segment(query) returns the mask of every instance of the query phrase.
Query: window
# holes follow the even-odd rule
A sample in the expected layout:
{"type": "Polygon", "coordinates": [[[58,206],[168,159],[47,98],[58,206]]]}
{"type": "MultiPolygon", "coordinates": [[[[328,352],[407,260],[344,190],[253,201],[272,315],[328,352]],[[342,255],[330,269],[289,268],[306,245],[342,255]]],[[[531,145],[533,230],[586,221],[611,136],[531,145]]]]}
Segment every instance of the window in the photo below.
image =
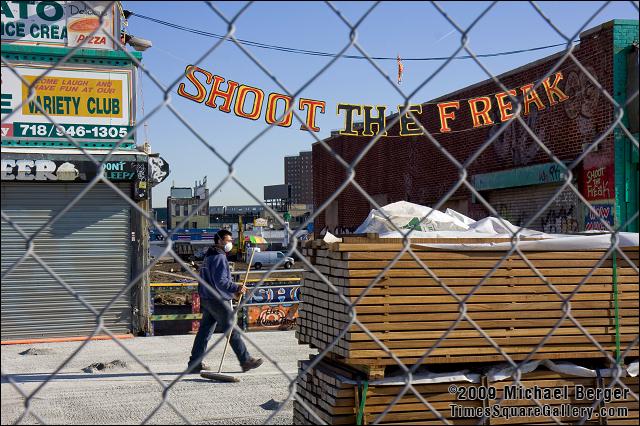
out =
{"type": "Polygon", "coordinates": [[[173,206],[175,207],[174,212],[175,210],[175,216],[180,216],[180,205],[175,204],[177,205],[173,206]]]}

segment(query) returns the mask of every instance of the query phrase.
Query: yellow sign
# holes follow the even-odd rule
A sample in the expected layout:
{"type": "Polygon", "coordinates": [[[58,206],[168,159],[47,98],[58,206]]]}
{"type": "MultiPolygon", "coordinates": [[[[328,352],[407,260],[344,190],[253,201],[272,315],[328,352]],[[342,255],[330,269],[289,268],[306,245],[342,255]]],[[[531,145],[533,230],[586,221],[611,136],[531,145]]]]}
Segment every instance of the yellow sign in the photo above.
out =
{"type": "MultiPolygon", "coordinates": [[[[24,104],[22,108],[23,115],[42,115],[36,106],[36,99],[46,114],[53,116],[98,117],[123,118],[123,104],[122,100],[123,86],[123,80],[117,80],[81,78],[73,78],[57,76],[45,76],[35,87],[35,97],[33,101],[24,104]]],[[[24,79],[31,85],[38,77],[34,75],[23,75],[24,79]]],[[[22,94],[25,101],[29,96],[29,91],[27,86],[22,84],[22,94]]]]}
{"type": "Polygon", "coordinates": [[[254,220],[254,226],[257,227],[264,227],[268,226],[268,222],[267,219],[263,218],[257,218],[255,219],[254,220]]]}

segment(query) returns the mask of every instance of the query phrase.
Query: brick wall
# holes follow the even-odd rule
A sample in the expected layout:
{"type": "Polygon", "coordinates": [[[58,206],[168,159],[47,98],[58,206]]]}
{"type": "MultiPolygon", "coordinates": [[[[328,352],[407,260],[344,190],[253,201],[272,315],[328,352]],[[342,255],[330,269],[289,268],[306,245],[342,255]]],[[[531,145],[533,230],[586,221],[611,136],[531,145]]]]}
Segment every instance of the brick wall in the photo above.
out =
{"type": "MultiPolygon", "coordinates": [[[[433,207],[459,179],[459,169],[425,136],[410,137],[383,137],[371,149],[355,169],[357,183],[370,195],[386,201],[382,204],[404,200],[433,207]]],[[[591,142],[606,130],[613,120],[613,106],[570,58],[566,59],[557,69],[565,76],[558,86],[571,97],[567,101],[551,106],[542,86],[536,90],[546,107],[538,112],[535,105],[531,105],[532,112],[523,118],[549,150],[561,160],[572,162],[582,153],[583,144],[591,142]]],[[[419,117],[420,121],[439,143],[462,165],[493,135],[499,131],[501,124],[472,130],[472,121],[468,111],[467,99],[503,92],[491,79],[442,97],[423,106],[423,113],[419,117]],[[451,124],[452,133],[438,134],[440,124],[435,103],[460,99],[460,108],[451,124]]],[[[551,158],[527,133],[521,124],[514,122],[466,168],[470,176],[477,174],[550,162],[551,158]]],[[[601,86],[611,93],[613,87],[612,64],[612,28],[608,27],[584,36],[574,50],[575,57],[594,75],[601,86]]],[[[355,228],[365,219],[370,210],[370,202],[350,184],[337,198],[337,203],[321,213],[316,219],[315,228],[320,231],[327,224],[355,228]]],[[[326,150],[320,143],[313,145],[314,196],[316,210],[337,190],[346,177],[345,169],[326,150]]],[[[559,57],[552,57],[525,66],[498,77],[507,89],[514,89],[526,84],[540,81],[558,61],[559,57]]],[[[371,137],[337,136],[326,140],[329,146],[349,164],[370,143],[371,137]]],[[[481,204],[471,204],[469,190],[460,187],[451,199],[469,199],[467,214],[473,217],[484,217],[487,213],[481,204]]],[[[596,158],[613,158],[613,137],[607,136],[597,152],[596,158]]],[[[580,182],[581,164],[573,170],[580,182]]],[[[397,136],[398,130],[396,125],[388,134],[397,136]]],[[[497,110],[494,98],[492,110],[497,110]]],[[[500,122],[496,113],[493,121],[500,122]]]]}

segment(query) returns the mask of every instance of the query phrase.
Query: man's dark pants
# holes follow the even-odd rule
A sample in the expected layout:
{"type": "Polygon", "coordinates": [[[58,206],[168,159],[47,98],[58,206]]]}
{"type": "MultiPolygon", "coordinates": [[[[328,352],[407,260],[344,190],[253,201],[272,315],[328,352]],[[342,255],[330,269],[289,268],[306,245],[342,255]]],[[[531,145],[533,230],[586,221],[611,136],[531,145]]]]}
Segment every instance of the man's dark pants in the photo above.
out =
{"type": "MultiPolygon", "coordinates": [[[[194,365],[206,350],[208,343],[216,328],[216,324],[220,324],[224,334],[231,328],[235,322],[232,318],[233,314],[228,302],[225,302],[212,299],[201,299],[201,311],[203,316],[200,323],[199,329],[195,338],[189,363],[190,367],[194,365]]],[[[239,333],[232,331],[230,343],[241,365],[247,362],[250,357],[247,349],[239,333]]]]}

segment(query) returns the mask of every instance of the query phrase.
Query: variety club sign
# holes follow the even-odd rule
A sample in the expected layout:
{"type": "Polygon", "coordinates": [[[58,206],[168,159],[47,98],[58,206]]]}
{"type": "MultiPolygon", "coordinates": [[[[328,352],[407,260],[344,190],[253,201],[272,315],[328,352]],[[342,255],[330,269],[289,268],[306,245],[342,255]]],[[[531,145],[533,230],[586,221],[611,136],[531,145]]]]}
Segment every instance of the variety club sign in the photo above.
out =
{"type": "Polygon", "coordinates": [[[1,23],[0,27],[3,44],[39,45],[59,47],[72,47],[82,44],[83,48],[114,50],[119,36],[116,32],[119,28],[118,15],[116,11],[116,2],[100,1],[0,1],[1,23]],[[99,18],[102,17],[102,25],[99,18]]]}
{"type": "Polygon", "coordinates": [[[2,125],[3,144],[5,139],[16,140],[66,141],[64,133],[81,142],[117,142],[128,135],[128,142],[132,142],[132,75],[130,70],[107,70],[74,68],[70,67],[52,70],[41,79],[37,80],[48,68],[34,65],[17,64],[13,67],[17,75],[6,67],[2,66],[2,119],[8,118],[2,125]],[[30,84],[36,82],[34,99],[29,100],[29,88],[20,79],[30,84]],[[55,120],[61,128],[54,126],[46,115],[55,120]]]}
{"type": "MultiPolygon", "coordinates": [[[[515,105],[513,100],[518,99],[522,105],[522,114],[527,117],[534,108],[540,112],[570,98],[561,87],[565,76],[559,71],[539,82],[531,82],[509,90],[468,99],[398,106],[399,121],[398,134],[393,136],[416,136],[425,133],[408,112],[402,114],[403,111],[409,111],[416,116],[433,117],[438,124],[433,133],[448,133],[490,126],[510,120],[514,115],[515,105]]],[[[180,83],[177,89],[178,95],[211,108],[243,118],[253,120],[264,119],[266,123],[283,127],[291,127],[293,122],[293,109],[298,110],[305,119],[305,123],[299,129],[320,132],[316,119],[326,111],[326,101],[302,98],[296,101],[289,96],[275,92],[267,94],[261,89],[229,80],[197,66],[189,64],[185,71],[186,82],[180,83]]],[[[374,136],[384,131],[388,118],[386,106],[363,105],[339,103],[336,112],[344,117],[344,127],[338,132],[342,135],[355,136],[374,136]],[[357,120],[362,121],[362,125],[356,125],[357,120]]],[[[390,136],[385,131],[384,136],[390,136]]]]}

